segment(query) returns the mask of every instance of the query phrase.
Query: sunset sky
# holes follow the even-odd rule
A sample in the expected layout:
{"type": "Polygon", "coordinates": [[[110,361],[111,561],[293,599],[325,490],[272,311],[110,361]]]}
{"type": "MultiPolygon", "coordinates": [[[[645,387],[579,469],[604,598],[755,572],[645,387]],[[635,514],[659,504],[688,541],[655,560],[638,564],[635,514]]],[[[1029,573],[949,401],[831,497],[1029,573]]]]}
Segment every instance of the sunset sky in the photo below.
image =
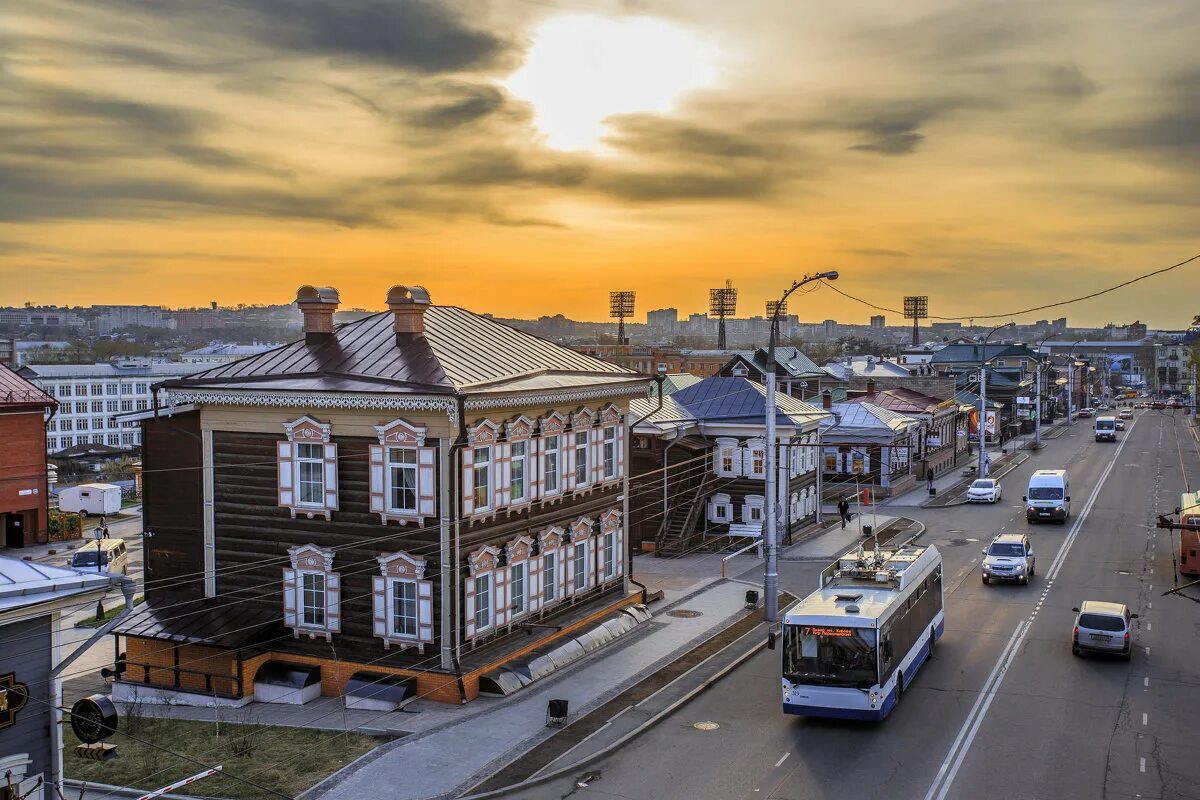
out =
{"type": "MultiPolygon", "coordinates": [[[[740,291],[739,316],[762,315],[764,302],[806,271],[838,269],[840,289],[895,308],[904,294],[929,294],[931,314],[956,318],[1008,311],[1083,293],[1200,253],[1200,17],[1195,0],[813,2],[793,0],[562,0],[325,0],[7,0],[0,20],[0,303],[152,303],[178,306],[289,301],[303,282],[337,286],[346,305],[381,309],[393,283],[422,284],[437,302],[508,316],[605,317],[608,289],[637,290],[637,320],[654,307],[704,311],[708,290],[731,278],[740,291]]],[[[1072,325],[1141,320],[1163,327],[1184,326],[1199,312],[1200,262],[1104,298],[1019,319],[1067,316],[1072,325]]],[[[822,289],[791,302],[801,319],[863,322],[875,311],[822,289]]]]}

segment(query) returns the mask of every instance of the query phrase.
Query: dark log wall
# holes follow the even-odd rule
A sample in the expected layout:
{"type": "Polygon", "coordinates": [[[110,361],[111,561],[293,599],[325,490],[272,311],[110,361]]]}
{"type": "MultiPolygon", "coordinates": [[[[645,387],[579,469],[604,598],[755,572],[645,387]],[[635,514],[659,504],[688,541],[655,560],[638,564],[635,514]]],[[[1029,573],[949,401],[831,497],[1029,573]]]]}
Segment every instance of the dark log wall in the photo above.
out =
{"type": "Polygon", "coordinates": [[[154,534],[145,541],[146,593],[150,601],[166,595],[190,597],[203,596],[203,518],[202,444],[199,412],[145,420],[142,425],[143,459],[143,521],[145,530],[154,534]]]}
{"type": "Polygon", "coordinates": [[[382,525],[379,515],[369,513],[369,440],[333,437],[338,446],[338,480],[339,510],[332,513],[332,521],[300,515],[294,520],[288,510],[277,506],[276,435],[216,431],[213,435],[215,538],[218,596],[243,598],[275,607],[282,621],[282,570],[290,566],[289,547],[311,544],[336,550],[332,569],[341,575],[341,634],[334,634],[333,647],[322,638],[287,640],[272,645],[276,649],[329,658],[336,647],[337,657],[360,661],[380,659],[384,653],[381,641],[373,636],[372,577],[381,574],[377,556],[402,550],[426,560],[426,578],[436,580],[433,597],[434,641],[420,657],[412,648],[401,653],[394,648],[383,663],[390,666],[404,666],[436,656],[440,599],[436,584],[439,567],[439,533],[436,520],[428,520],[424,528],[414,523],[382,525]]]}

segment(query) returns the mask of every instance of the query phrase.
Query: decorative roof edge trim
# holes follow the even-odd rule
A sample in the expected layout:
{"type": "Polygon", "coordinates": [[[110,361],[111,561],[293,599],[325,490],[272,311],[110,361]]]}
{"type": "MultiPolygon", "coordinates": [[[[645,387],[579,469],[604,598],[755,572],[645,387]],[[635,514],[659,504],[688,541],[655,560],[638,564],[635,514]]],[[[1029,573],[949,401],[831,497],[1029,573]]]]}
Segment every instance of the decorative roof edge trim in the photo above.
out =
{"type": "Polygon", "coordinates": [[[344,409],[418,411],[441,411],[447,414],[451,425],[458,425],[457,401],[450,397],[438,397],[407,395],[376,395],[353,393],[273,392],[250,392],[238,390],[219,390],[197,391],[168,390],[166,400],[169,408],[184,404],[250,406],[313,409],[344,409]]]}
{"type": "Polygon", "coordinates": [[[644,396],[648,388],[638,380],[637,386],[623,385],[559,391],[547,391],[534,394],[513,394],[467,399],[465,405],[468,410],[480,410],[530,405],[536,406],[564,404],[591,399],[620,396],[644,396]]]}

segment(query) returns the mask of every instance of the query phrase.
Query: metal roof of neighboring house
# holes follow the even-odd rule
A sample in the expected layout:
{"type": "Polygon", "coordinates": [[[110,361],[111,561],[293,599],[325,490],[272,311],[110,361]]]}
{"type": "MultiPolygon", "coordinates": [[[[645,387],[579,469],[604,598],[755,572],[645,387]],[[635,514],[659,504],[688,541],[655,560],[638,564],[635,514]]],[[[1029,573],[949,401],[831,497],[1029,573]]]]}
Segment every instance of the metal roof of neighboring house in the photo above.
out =
{"type": "Polygon", "coordinates": [[[847,402],[856,403],[870,403],[885,409],[909,415],[918,414],[934,413],[944,407],[948,407],[955,404],[903,387],[898,387],[849,398],[847,402]]]}
{"type": "Polygon", "coordinates": [[[128,455],[129,450],[101,443],[82,443],[51,453],[49,457],[57,459],[72,459],[108,457],[128,455]]]}
{"type": "MultiPolygon", "coordinates": [[[[825,371],[798,348],[794,347],[777,347],[775,353],[776,363],[790,376],[800,378],[821,378],[826,376],[825,371]]],[[[768,354],[766,349],[758,348],[753,353],[752,362],[761,374],[765,374],[768,354]]]]}
{"type": "Polygon", "coordinates": [[[78,571],[4,556],[0,556],[0,614],[96,591],[105,591],[117,582],[106,575],[78,571]]]}
{"type": "Polygon", "coordinates": [[[645,384],[649,379],[634,371],[579,353],[458,307],[430,305],[424,313],[425,335],[394,333],[392,312],[383,312],[335,327],[334,333],[311,343],[302,339],[267,352],[163,383],[166,388],[266,389],[408,393],[494,392],[608,383],[645,384]]]}
{"type": "Polygon", "coordinates": [[[681,389],[686,388],[700,382],[702,378],[689,373],[667,374],[662,384],[664,394],[668,396],[681,389]]]}
{"type": "Polygon", "coordinates": [[[27,364],[22,368],[24,374],[31,375],[33,379],[51,380],[69,378],[75,379],[134,377],[163,378],[193,374],[207,366],[203,364],[167,362],[143,363],[139,362],[125,363],[104,363],[89,364],[27,364]]]}
{"type": "Polygon", "coordinates": [[[832,374],[840,380],[848,380],[852,377],[886,377],[907,378],[912,377],[912,373],[901,365],[872,356],[851,356],[848,364],[846,359],[828,362],[824,368],[828,373],[832,374]]]}
{"type": "Polygon", "coordinates": [[[263,343],[245,344],[214,342],[206,346],[191,350],[181,354],[186,357],[215,356],[231,356],[242,357],[254,355],[279,347],[281,343],[263,343]]]}
{"type": "Polygon", "coordinates": [[[691,427],[697,424],[697,419],[683,406],[676,402],[672,395],[666,395],[663,399],[662,408],[658,408],[658,398],[633,398],[630,402],[630,418],[633,422],[633,429],[645,432],[661,433],[691,427]]]}
{"type": "Polygon", "coordinates": [[[977,363],[981,360],[989,360],[995,358],[1009,356],[1016,357],[1037,358],[1036,352],[1022,344],[1007,344],[1001,343],[984,345],[974,344],[953,344],[936,351],[930,363],[934,364],[957,363],[977,363]]]}
{"type": "Polygon", "coordinates": [[[867,402],[857,403],[835,403],[830,410],[834,416],[822,422],[822,429],[828,431],[834,428],[838,429],[832,435],[836,437],[849,429],[874,429],[897,433],[920,423],[917,419],[867,402]]]}
{"type": "MultiPolygon", "coordinates": [[[[721,422],[754,425],[765,423],[766,408],[766,389],[763,385],[745,378],[714,376],[675,393],[671,398],[702,422],[721,422]]],[[[777,424],[788,426],[816,422],[828,414],[823,409],[780,392],[776,392],[777,424]]]]}
{"type": "Polygon", "coordinates": [[[58,405],[57,401],[35,384],[5,365],[0,364],[0,408],[9,408],[25,406],[32,408],[52,408],[58,405]]]}

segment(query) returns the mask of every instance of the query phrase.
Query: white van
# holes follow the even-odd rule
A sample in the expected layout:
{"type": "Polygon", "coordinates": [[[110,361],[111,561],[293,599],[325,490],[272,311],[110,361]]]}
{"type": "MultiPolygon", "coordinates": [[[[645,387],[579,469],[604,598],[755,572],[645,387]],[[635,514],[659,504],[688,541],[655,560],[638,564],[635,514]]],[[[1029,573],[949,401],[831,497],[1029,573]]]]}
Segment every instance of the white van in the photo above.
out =
{"type": "Polygon", "coordinates": [[[79,547],[72,556],[71,567],[79,571],[113,574],[128,574],[128,562],[129,558],[125,542],[121,539],[101,539],[89,542],[79,547]]]}
{"type": "Polygon", "coordinates": [[[1039,470],[1034,472],[1030,479],[1026,495],[1022,498],[1026,505],[1027,522],[1056,521],[1063,524],[1070,515],[1070,486],[1068,473],[1064,470],[1039,470]]]}
{"type": "Polygon", "coordinates": [[[1108,441],[1115,442],[1117,438],[1117,425],[1116,418],[1112,416],[1100,416],[1095,419],[1094,426],[1094,430],[1095,442],[1108,441]]]}
{"type": "Polygon", "coordinates": [[[122,491],[120,487],[112,484],[98,483],[90,483],[61,489],[58,494],[59,510],[68,513],[80,513],[84,516],[93,516],[112,515],[118,513],[121,508],[122,491]]]}

